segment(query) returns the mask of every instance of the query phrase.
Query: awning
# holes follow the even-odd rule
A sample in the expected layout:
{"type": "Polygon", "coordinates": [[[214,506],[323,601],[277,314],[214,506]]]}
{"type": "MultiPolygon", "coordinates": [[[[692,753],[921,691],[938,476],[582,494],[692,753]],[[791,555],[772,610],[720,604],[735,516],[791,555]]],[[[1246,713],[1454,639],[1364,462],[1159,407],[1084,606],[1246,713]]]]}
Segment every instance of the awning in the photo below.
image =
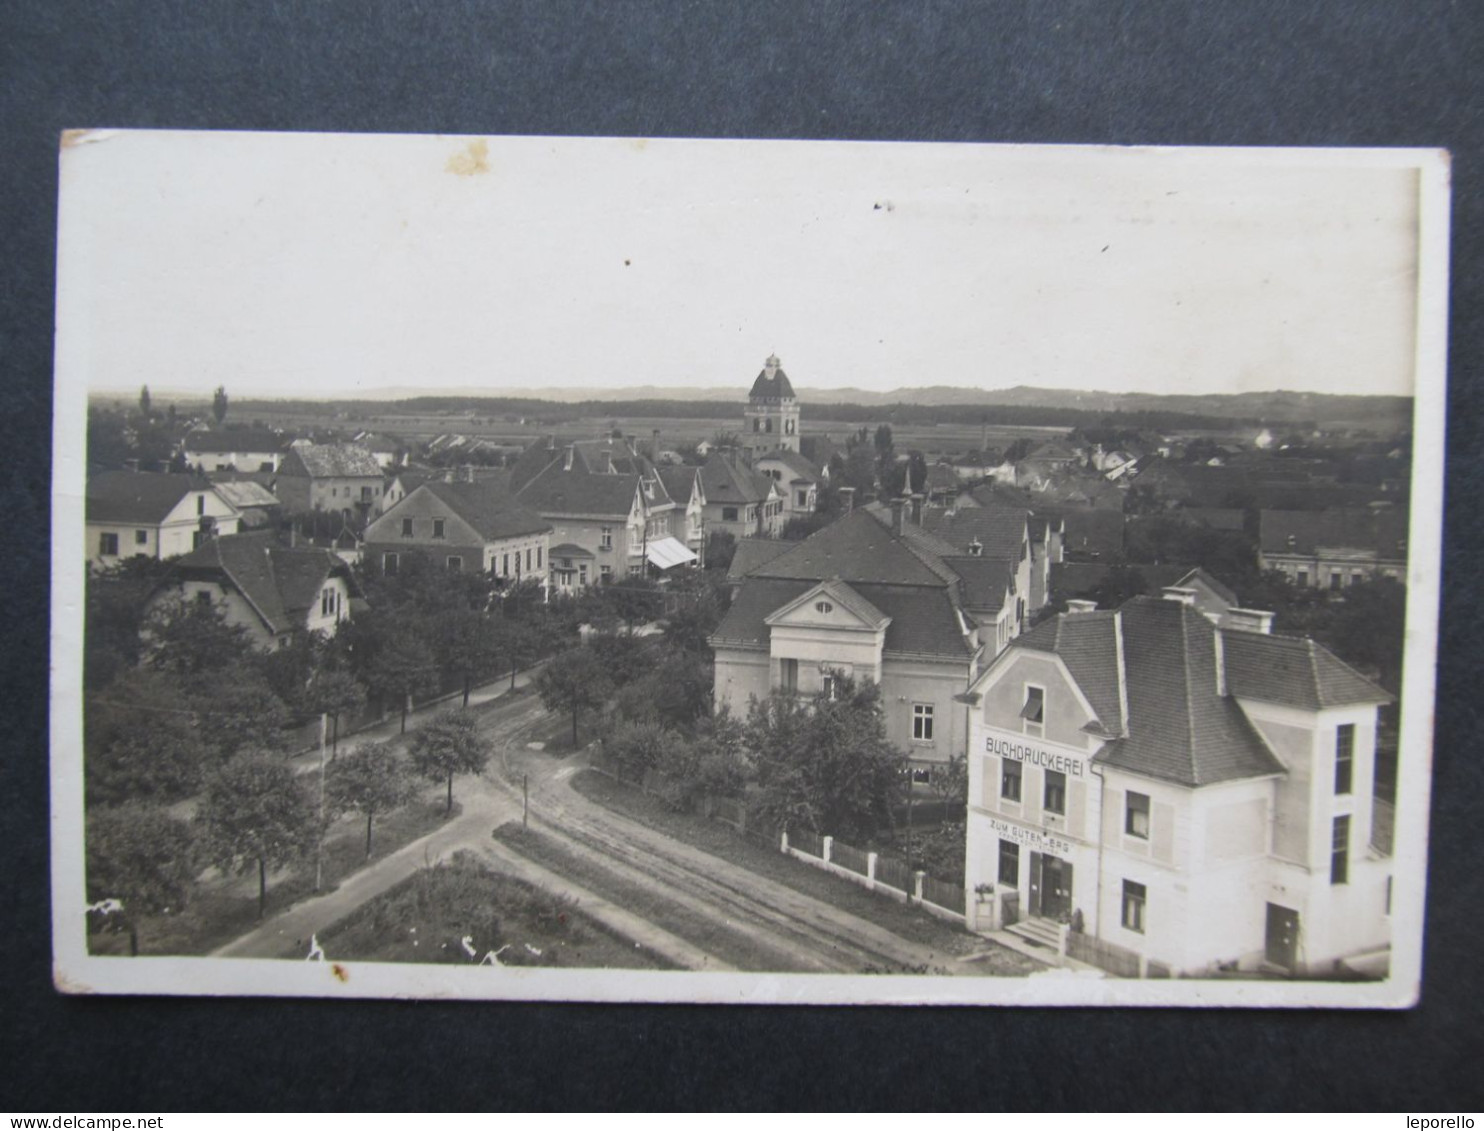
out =
{"type": "Polygon", "coordinates": [[[649,541],[646,547],[646,559],[658,568],[664,570],[679,565],[696,561],[698,556],[676,539],[670,536],[649,541]]]}

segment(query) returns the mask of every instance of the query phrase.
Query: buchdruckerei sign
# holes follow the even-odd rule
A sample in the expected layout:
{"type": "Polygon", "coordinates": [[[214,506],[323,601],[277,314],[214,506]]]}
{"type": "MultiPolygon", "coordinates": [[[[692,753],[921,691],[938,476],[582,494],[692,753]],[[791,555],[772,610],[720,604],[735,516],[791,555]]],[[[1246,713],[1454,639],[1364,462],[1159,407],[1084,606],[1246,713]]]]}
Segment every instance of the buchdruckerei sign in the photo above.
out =
{"type": "Polygon", "coordinates": [[[987,754],[1009,759],[1078,777],[1083,776],[1083,761],[1069,755],[1052,751],[1036,745],[1011,739],[998,738],[991,734],[985,738],[985,750],[987,754]]]}

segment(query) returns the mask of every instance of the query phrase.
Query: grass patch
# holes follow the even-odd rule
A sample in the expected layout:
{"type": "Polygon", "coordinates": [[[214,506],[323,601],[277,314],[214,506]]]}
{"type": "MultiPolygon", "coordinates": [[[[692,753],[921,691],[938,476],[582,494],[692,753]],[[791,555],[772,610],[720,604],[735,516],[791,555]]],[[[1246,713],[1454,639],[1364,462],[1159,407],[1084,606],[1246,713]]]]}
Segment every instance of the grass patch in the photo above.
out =
{"type": "Polygon", "coordinates": [[[319,941],[330,959],[468,965],[497,950],[500,965],[555,967],[665,968],[662,959],[612,932],[580,911],[574,900],[488,868],[467,852],[459,852],[450,860],[423,869],[361,907],[322,934],[319,941]]]}
{"type": "MultiPolygon", "coordinates": [[[[227,876],[197,886],[188,906],[179,913],[146,917],[139,923],[139,948],[142,955],[204,955],[258,927],[256,871],[245,877],[227,876]]],[[[333,824],[326,837],[320,893],[331,891],[347,876],[429,834],[459,815],[461,807],[456,798],[452,813],[445,814],[442,796],[435,802],[419,800],[376,820],[373,830],[373,851],[369,860],[365,857],[364,819],[352,814],[333,824]]],[[[315,860],[312,852],[276,878],[270,874],[264,921],[314,893],[315,860]]],[[[94,934],[88,942],[91,954],[128,954],[127,934],[94,934]]]]}
{"type": "Polygon", "coordinates": [[[586,748],[599,737],[599,729],[583,721],[579,722],[577,743],[573,743],[570,715],[557,717],[541,728],[532,733],[528,741],[542,743],[541,752],[554,758],[563,758],[586,748]]]}
{"type": "Polygon", "coordinates": [[[789,972],[801,969],[786,952],[761,946],[755,939],[732,930],[706,914],[693,909],[645,885],[615,874],[596,860],[574,852],[553,837],[532,829],[524,829],[511,821],[494,830],[494,838],[584,888],[697,947],[716,958],[743,971],[789,972]]]}
{"type": "MultiPolygon", "coordinates": [[[[744,838],[725,824],[674,810],[656,798],[592,770],[583,770],[572,777],[572,787],[589,799],[664,834],[776,882],[882,926],[901,937],[950,955],[967,955],[982,951],[987,942],[970,932],[913,907],[867,889],[744,838]]],[[[1011,950],[996,947],[992,959],[1004,952],[1003,970],[994,962],[987,962],[996,974],[1019,975],[1041,968],[1011,950]]]]}

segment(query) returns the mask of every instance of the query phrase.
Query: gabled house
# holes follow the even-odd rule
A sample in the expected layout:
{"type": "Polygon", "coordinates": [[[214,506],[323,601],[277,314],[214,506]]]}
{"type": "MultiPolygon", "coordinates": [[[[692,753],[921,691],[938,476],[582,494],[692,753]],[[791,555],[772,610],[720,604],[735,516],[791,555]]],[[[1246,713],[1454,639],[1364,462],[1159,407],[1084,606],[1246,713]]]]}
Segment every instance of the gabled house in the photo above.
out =
{"type": "Polygon", "coordinates": [[[926,509],[922,515],[923,528],[950,544],[959,555],[1003,559],[1014,563],[1017,601],[1014,620],[1014,634],[1018,634],[1025,626],[1030,615],[1038,611],[1040,606],[1032,604],[1033,590],[1043,605],[1049,588],[1049,563],[1044,556],[1039,562],[1033,559],[1030,536],[1031,511],[1006,505],[982,506],[944,510],[926,509]],[[1039,579],[1033,587],[1033,574],[1039,579]]]}
{"type": "Polygon", "coordinates": [[[696,557],[698,565],[703,565],[707,534],[705,520],[705,494],[699,468],[676,463],[657,467],[657,471],[666,491],[677,508],[672,517],[671,534],[681,541],[696,557]]]}
{"type": "Polygon", "coordinates": [[[185,553],[216,536],[237,533],[241,519],[239,512],[212,483],[193,475],[109,470],[89,478],[85,491],[86,535],[90,563],[107,567],[125,558],[139,556],[165,560],[185,553]]]}
{"type": "Polygon", "coordinates": [[[434,472],[424,469],[412,469],[404,467],[393,472],[390,479],[386,482],[377,511],[383,514],[419,486],[437,477],[434,472]]]}
{"type": "Polygon", "coordinates": [[[819,469],[806,457],[799,452],[788,448],[780,448],[757,457],[752,465],[756,471],[774,480],[777,489],[782,497],[784,519],[813,514],[817,508],[817,493],[823,477],[819,469]]]}
{"type": "Polygon", "coordinates": [[[539,441],[525,452],[512,470],[511,486],[520,502],[551,524],[551,581],[560,589],[571,589],[693,563],[697,557],[676,535],[687,535],[687,507],[676,506],[654,464],[620,441],[579,442],[557,447],[553,441],[539,441]]]}
{"type": "Polygon", "coordinates": [[[754,536],[777,538],[781,532],[784,521],[784,500],[778,484],[771,478],[749,468],[737,458],[727,453],[713,453],[700,471],[705,499],[705,521],[708,532],[727,532],[738,538],[754,536]]]}
{"type": "Polygon", "coordinates": [[[366,527],[362,554],[385,573],[397,573],[409,555],[421,555],[439,569],[451,572],[482,572],[504,581],[545,580],[547,575],[551,524],[494,481],[458,482],[430,481],[419,486],[366,527]]]}
{"type": "Polygon", "coordinates": [[[1374,799],[1378,708],[1391,697],[1311,640],[1270,635],[1261,619],[1214,624],[1189,587],[1098,612],[1082,601],[1018,639],[986,666],[971,688],[966,885],[971,928],[1013,930],[1128,974],[1167,976],[1241,970],[1313,975],[1335,972],[1343,961],[1387,946],[1391,872],[1385,804],[1374,799]]]}
{"type": "Polygon", "coordinates": [[[363,431],[353,437],[352,442],[371,453],[384,473],[391,472],[398,468],[406,466],[409,452],[406,444],[397,437],[382,433],[363,431]]]}
{"type": "Polygon", "coordinates": [[[940,766],[964,749],[963,708],[956,700],[976,674],[981,653],[980,627],[968,606],[990,603],[988,583],[982,592],[938,558],[862,510],[856,510],[775,556],[760,555],[752,569],[739,579],[732,604],[710,641],[715,652],[714,703],[744,717],[750,701],[777,691],[804,696],[827,692],[836,673],[871,679],[880,685],[887,736],[924,767],[940,766]]]}
{"type": "Polygon", "coordinates": [[[298,632],[334,633],[351,614],[351,601],[361,595],[349,565],[333,552],[322,548],[282,546],[267,531],[217,537],[178,559],[168,576],[150,600],[152,604],[174,597],[216,605],[222,610],[228,623],[245,627],[256,646],[268,651],[284,645],[298,632]]]}
{"type": "Polygon", "coordinates": [[[290,439],[266,429],[236,429],[214,430],[199,429],[188,432],[181,442],[180,453],[188,466],[206,473],[233,470],[243,472],[276,472],[290,439]]]}
{"type": "Polygon", "coordinates": [[[1259,564],[1261,569],[1282,571],[1296,586],[1322,588],[1338,591],[1353,584],[1382,577],[1406,581],[1408,511],[1386,505],[1363,508],[1344,508],[1318,512],[1262,510],[1259,517],[1259,564]]]}
{"type": "Polygon", "coordinates": [[[274,524],[281,511],[281,503],[268,487],[253,478],[243,477],[215,478],[211,482],[219,495],[238,511],[240,518],[239,530],[246,530],[274,524]]]}
{"type": "Polygon", "coordinates": [[[300,441],[293,444],[280,462],[274,490],[290,514],[333,510],[348,519],[366,520],[380,506],[384,485],[383,469],[370,452],[353,444],[335,443],[322,444],[300,441]]]}

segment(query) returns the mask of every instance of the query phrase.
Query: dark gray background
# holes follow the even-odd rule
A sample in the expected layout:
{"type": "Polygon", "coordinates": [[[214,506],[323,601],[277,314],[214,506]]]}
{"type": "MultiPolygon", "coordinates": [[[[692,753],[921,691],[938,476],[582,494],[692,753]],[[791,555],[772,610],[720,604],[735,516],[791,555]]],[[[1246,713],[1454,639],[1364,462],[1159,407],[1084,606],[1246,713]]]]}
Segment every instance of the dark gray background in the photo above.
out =
{"type": "Polygon", "coordinates": [[[0,354],[4,367],[5,643],[0,652],[4,909],[0,1079],[12,1111],[564,1106],[1132,1108],[1466,1108],[1484,1107],[1480,1014],[1481,896],[1480,583],[1480,309],[1481,6],[1465,3],[1007,3],[989,4],[423,3],[25,2],[0,9],[0,354]],[[1448,511],[1424,1004],[1410,1013],[691,1008],[61,998],[49,988],[45,731],[50,393],[57,133],[69,126],[1228,145],[1446,146],[1455,156],[1448,511]]]}

